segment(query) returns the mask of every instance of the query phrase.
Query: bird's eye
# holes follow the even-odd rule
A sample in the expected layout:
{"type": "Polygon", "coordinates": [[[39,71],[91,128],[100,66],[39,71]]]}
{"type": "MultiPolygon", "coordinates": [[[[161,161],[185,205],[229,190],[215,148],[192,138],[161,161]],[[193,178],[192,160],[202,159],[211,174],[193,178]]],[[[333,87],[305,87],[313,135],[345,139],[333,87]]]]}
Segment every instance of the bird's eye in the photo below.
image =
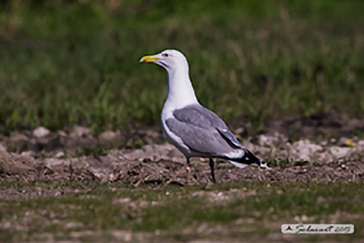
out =
{"type": "Polygon", "coordinates": [[[162,54],[164,57],[167,57],[170,56],[166,53],[162,54]]]}

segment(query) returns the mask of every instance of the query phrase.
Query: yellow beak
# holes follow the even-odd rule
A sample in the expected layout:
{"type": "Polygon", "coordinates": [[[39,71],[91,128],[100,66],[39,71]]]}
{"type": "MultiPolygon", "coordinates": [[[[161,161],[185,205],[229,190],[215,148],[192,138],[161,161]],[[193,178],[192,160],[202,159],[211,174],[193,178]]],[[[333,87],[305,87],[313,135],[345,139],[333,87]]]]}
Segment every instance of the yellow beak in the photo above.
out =
{"type": "Polygon", "coordinates": [[[149,62],[155,62],[161,59],[154,56],[155,55],[151,55],[149,56],[145,56],[140,59],[140,62],[146,63],[149,62]]]}

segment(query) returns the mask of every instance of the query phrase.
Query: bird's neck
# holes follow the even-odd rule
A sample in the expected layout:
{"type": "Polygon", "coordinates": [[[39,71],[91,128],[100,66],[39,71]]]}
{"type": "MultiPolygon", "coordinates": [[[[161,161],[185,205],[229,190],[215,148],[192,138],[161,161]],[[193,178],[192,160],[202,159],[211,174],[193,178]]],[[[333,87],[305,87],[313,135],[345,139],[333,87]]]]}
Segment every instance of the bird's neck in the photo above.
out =
{"type": "Polygon", "coordinates": [[[192,104],[198,104],[198,103],[191,81],[190,81],[188,69],[183,69],[179,70],[168,72],[168,84],[169,88],[168,91],[168,95],[165,106],[166,104],[174,109],[179,109],[192,104]]]}

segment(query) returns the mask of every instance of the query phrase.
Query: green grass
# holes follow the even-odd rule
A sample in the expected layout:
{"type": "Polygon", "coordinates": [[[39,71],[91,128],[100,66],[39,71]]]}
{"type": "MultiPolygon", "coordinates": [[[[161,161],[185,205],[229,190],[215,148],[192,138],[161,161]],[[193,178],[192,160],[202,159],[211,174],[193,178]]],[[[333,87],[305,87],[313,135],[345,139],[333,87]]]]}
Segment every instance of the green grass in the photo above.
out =
{"type": "Polygon", "coordinates": [[[167,48],[177,48],[187,55],[191,67],[191,77],[199,99],[202,104],[214,110],[225,119],[247,115],[257,127],[265,119],[297,114],[306,116],[319,112],[336,112],[355,113],[364,111],[364,83],[361,78],[364,73],[364,40],[363,19],[364,2],[357,0],[343,1],[339,0],[291,1],[268,0],[228,1],[147,1],[15,1],[8,0],[0,9],[0,132],[7,133],[17,129],[28,129],[42,125],[53,130],[61,129],[71,124],[90,126],[97,132],[107,129],[123,129],[126,125],[141,126],[159,124],[160,114],[167,91],[167,77],[165,71],[154,65],[141,65],[137,62],[142,55],[155,53],[167,48]]]}
{"type": "MultiPolygon", "coordinates": [[[[268,240],[275,234],[280,234],[280,225],[286,223],[295,223],[295,217],[300,217],[304,215],[308,218],[306,223],[349,223],[355,225],[356,232],[352,235],[328,235],[325,239],[346,241],[362,238],[364,222],[362,218],[364,195],[354,193],[362,188],[363,184],[348,183],[310,184],[294,183],[289,184],[283,183],[266,183],[246,182],[242,184],[214,185],[206,191],[199,186],[183,187],[170,186],[154,187],[141,186],[137,189],[122,186],[117,184],[105,185],[99,185],[92,190],[87,189],[77,193],[72,193],[60,198],[48,197],[28,200],[14,201],[1,200],[0,215],[3,223],[8,222],[13,226],[6,230],[0,230],[1,239],[9,241],[38,239],[46,233],[51,234],[58,240],[72,240],[72,232],[77,232],[89,230],[95,233],[99,240],[110,238],[111,231],[120,231],[133,232],[133,237],[140,235],[147,235],[151,239],[167,240],[218,239],[224,240],[251,239],[258,236],[260,240],[268,240]],[[78,223],[76,228],[66,228],[69,222],[78,223]],[[222,193],[226,200],[219,200],[218,193],[222,193]],[[118,203],[119,199],[131,198],[129,201],[118,203]],[[205,233],[212,229],[216,229],[209,233],[205,233]],[[203,194],[196,195],[197,191],[203,194]]],[[[2,188],[15,187],[21,190],[36,190],[50,188],[45,184],[30,185],[2,183],[2,188]]],[[[323,236],[310,237],[306,235],[295,235],[296,240],[321,241],[323,236]]],[[[66,191],[75,185],[61,185],[59,189],[66,191]]]]}

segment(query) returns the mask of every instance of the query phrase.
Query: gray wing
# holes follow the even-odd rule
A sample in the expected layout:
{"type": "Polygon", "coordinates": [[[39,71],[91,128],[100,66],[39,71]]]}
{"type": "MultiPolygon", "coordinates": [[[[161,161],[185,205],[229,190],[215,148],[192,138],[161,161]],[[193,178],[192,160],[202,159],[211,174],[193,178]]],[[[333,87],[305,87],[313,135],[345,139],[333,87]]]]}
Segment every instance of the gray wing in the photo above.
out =
{"type": "Polygon", "coordinates": [[[231,152],[235,149],[240,148],[245,149],[237,140],[222,120],[213,112],[199,105],[191,105],[184,108],[173,111],[174,118],[167,119],[166,123],[169,129],[175,134],[182,139],[183,142],[192,150],[217,156],[222,154],[231,152]]]}

